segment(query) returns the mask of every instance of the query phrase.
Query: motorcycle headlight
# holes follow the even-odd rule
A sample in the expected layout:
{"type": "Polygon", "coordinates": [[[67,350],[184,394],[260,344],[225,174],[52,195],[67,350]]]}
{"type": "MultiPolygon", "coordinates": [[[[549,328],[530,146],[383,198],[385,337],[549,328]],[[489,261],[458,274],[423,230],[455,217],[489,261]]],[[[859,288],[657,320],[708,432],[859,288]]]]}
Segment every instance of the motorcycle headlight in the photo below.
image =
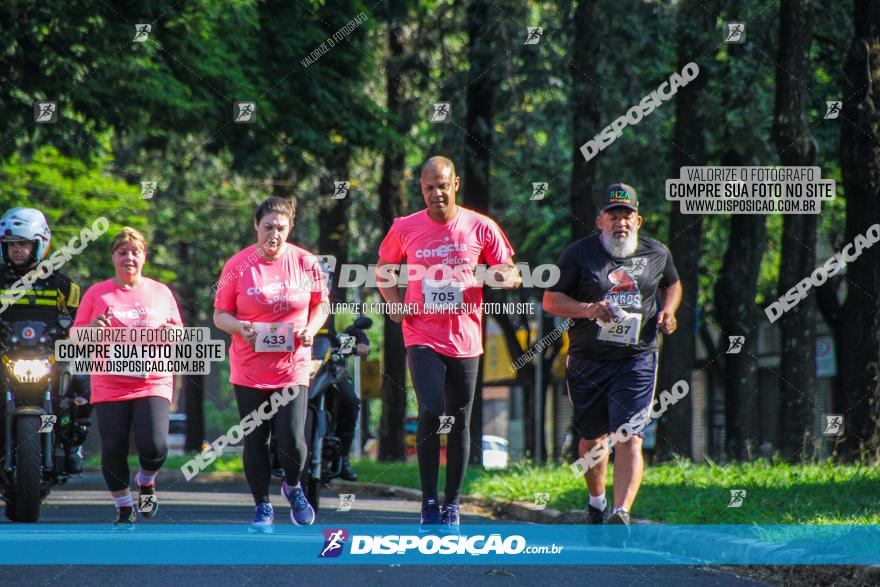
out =
{"type": "Polygon", "coordinates": [[[45,359],[18,359],[8,361],[7,366],[9,371],[16,380],[21,383],[36,383],[49,375],[51,369],[51,365],[49,361],[45,359]]]}

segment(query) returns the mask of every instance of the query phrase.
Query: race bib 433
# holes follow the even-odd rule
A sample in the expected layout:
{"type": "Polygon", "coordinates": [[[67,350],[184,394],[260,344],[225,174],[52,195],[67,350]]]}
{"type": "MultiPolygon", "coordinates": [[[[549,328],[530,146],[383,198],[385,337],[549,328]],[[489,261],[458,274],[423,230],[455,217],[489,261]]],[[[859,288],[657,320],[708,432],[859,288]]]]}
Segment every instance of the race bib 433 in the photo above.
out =
{"type": "Polygon", "coordinates": [[[253,327],[257,334],[254,350],[257,352],[293,352],[295,348],[295,341],[293,324],[289,323],[266,323],[254,322],[253,327]]]}

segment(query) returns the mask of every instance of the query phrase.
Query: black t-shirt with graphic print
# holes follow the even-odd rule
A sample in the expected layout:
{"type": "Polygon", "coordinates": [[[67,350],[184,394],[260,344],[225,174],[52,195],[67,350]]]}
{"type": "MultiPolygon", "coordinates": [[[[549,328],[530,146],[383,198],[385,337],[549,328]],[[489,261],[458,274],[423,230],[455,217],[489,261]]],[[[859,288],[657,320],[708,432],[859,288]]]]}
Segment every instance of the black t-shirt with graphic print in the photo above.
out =
{"type": "Polygon", "coordinates": [[[677,282],[679,278],[669,251],[662,243],[650,238],[639,235],[637,251],[629,258],[622,259],[612,258],[600,242],[598,233],[576,241],[563,252],[557,263],[560,269],[560,280],[548,291],[561,292],[580,302],[614,301],[623,311],[642,314],[642,322],[637,346],[599,339],[600,326],[588,318],[576,319],[569,331],[570,343],[569,353],[580,358],[595,360],[619,360],[657,349],[656,333],[657,329],[658,287],[665,288],[677,282]]]}

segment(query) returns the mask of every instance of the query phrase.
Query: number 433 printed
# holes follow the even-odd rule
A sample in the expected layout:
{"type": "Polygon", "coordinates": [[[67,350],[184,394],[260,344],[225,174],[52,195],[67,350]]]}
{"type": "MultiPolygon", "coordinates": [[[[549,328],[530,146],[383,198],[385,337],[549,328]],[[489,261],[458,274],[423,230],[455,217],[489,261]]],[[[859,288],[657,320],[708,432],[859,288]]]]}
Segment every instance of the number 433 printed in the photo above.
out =
{"type": "Polygon", "coordinates": [[[253,327],[257,334],[254,351],[259,352],[293,352],[295,345],[295,340],[292,323],[254,323],[253,327]]]}

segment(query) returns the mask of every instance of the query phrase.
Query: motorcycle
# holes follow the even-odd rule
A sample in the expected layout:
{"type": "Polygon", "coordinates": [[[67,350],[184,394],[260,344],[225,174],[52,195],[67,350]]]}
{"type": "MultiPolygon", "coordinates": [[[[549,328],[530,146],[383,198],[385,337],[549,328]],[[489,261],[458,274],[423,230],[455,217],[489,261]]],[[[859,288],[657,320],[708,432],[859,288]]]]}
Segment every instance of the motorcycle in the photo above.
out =
{"type": "MultiPolygon", "coordinates": [[[[10,520],[20,522],[35,522],[39,520],[41,501],[48,495],[52,486],[66,483],[70,475],[65,469],[65,455],[62,440],[72,444],[82,444],[88,431],[88,421],[77,417],[77,412],[89,403],[86,398],[57,393],[53,388],[53,373],[56,369],[54,354],[54,341],[66,337],[71,320],[67,317],[60,317],[58,327],[39,321],[0,322],[0,359],[3,365],[1,382],[5,403],[3,439],[5,443],[1,457],[0,482],[5,489],[1,498],[6,503],[5,514],[10,520]]],[[[71,380],[68,374],[56,378],[58,388],[66,391],[71,380]]]]}
{"type": "MultiPolygon", "coordinates": [[[[372,319],[362,315],[343,333],[338,333],[334,336],[322,331],[315,338],[312,345],[312,360],[314,376],[310,381],[309,396],[305,426],[305,435],[308,451],[305,468],[301,476],[301,483],[307,499],[314,509],[318,510],[320,498],[320,487],[328,484],[331,480],[340,476],[342,465],[341,439],[336,435],[338,384],[349,377],[345,363],[347,356],[354,353],[356,345],[353,331],[366,330],[372,326],[372,319]]],[[[285,476],[275,453],[274,438],[271,444],[273,462],[273,474],[277,477],[285,476]]]]}

